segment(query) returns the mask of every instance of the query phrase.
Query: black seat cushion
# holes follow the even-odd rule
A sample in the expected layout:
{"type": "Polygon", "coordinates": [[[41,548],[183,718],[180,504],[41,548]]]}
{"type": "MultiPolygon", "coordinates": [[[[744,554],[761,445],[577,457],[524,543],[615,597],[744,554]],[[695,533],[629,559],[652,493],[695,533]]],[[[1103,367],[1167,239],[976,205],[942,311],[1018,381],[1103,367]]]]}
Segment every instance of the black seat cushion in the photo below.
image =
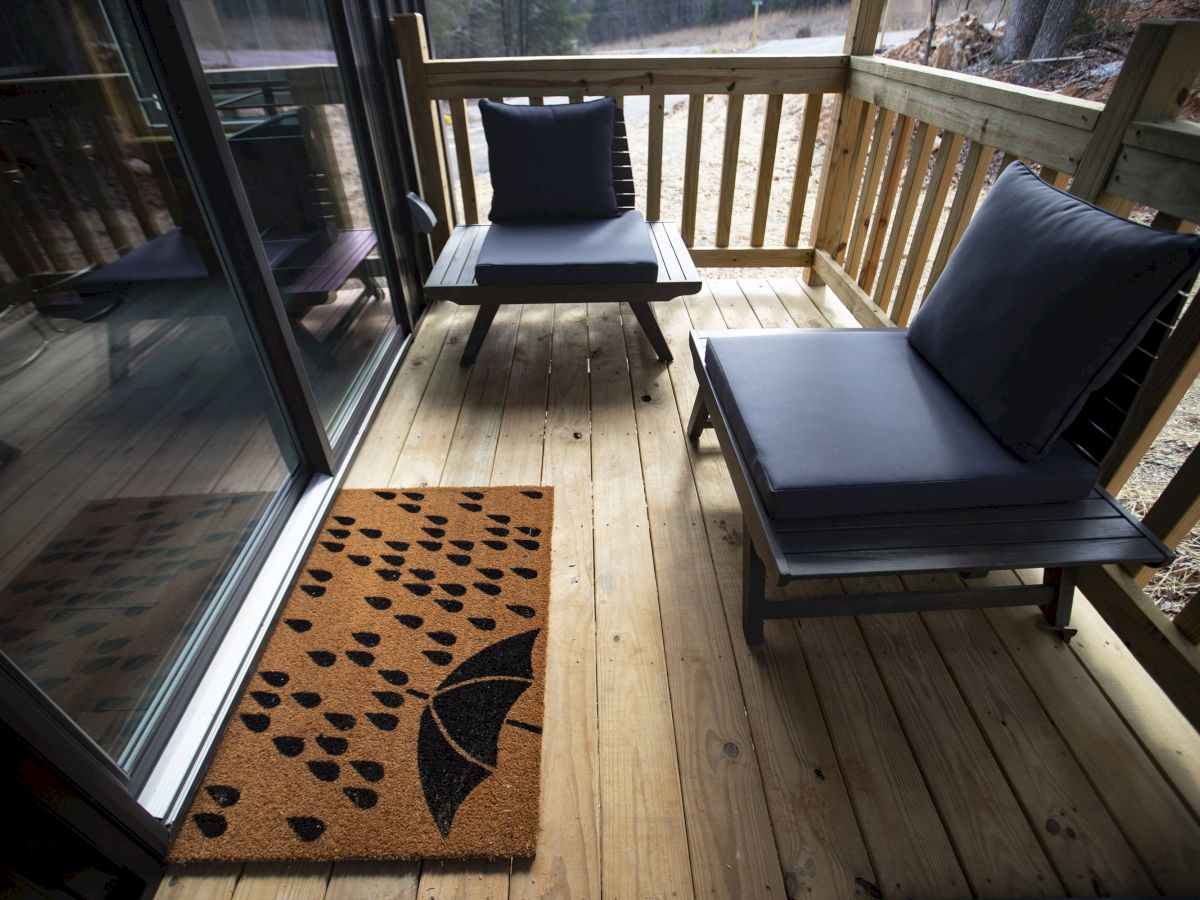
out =
{"type": "Polygon", "coordinates": [[[975,216],[911,328],[908,339],[1006,446],[1026,461],[1046,453],[1078,413],[1090,394],[1112,376],[1149,328],[1158,313],[1195,274],[1200,257],[1200,237],[1152,229],[1114,215],[1047,185],[1023,164],[1013,163],[999,178],[975,216]]]}
{"type": "Polygon", "coordinates": [[[1086,496],[1096,484],[1097,470],[1064,441],[1037,462],[1023,462],[998,443],[985,426],[910,345],[903,329],[865,330],[808,329],[710,337],[706,352],[706,366],[713,388],[770,516],[781,518],[1011,505],[1072,500],[1086,496]]]}
{"type": "Polygon", "coordinates": [[[475,276],[479,285],[576,284],[629,284],[657,281],[658,264],[647,225],[637,210],[625,210],[619,217],[608,219],[564,219],[539,222],[497,222],[490,226],[477,260],[475,276]]]}
{"type": "Polygon", "coordinates": [[[493,197],[489,218],[493,221],[577,217],[613,217],[619,212],[613,184],[612,149],[616,104],[610,97],[584,103],[537,106],[519,106],[483,100],[479,102],[487,145],[493,197]]]}

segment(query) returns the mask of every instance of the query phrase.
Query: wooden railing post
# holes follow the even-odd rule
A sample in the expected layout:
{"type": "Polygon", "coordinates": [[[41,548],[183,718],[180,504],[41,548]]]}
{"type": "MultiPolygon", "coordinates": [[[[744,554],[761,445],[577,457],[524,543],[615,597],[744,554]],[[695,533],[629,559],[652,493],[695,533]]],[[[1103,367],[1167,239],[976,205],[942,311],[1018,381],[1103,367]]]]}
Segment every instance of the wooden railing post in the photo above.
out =
{"type": "Polygon", "coordinates": [[[1173,118],[1185,101],[1200,69],[1200,20],[1148,20],[1140,24],[1110,98],[1105,106],[1079,163],[1070,189],[1071,193],[1091,202],[1099,202],[1120,154],[1122,143],[1129,126],[1133,121],[1173,118]]]}
{"type": "Polygon", "coordinates": [[[1190,640],[1194,643],[1200,643],[1200,595],[1193,595],[1186,605],[1179,612],[1174,621],[1176,627],[1190,640]]]}
{"type": "Polygon", "coordinates": [[[435,257],[449,238],[451,205],[448,174],[446,170],[441,124],[436,102],[430,97],[425,67],[429,60],[423,20],[421,14],[401,14],[392,18],[397,58],[400,63],[409,124],[413,142],[421,194],[437,216],[437,224],[429,236],[435,257]]]}
{"type": "MultiPolygon", "coordinates": [[[[848,208],[851,189],[851,171],[857,148],[854,144],[861,129],[859,125],[868,104],[844,92],[835,99],[832,130],[826,146],[811,233],[814,248],[825,251],[836,258],[846,216],[853,213],[848,208]]],[[[851,7],[843,52],[850,55],[870,55],[874,53],[883,12],[884,0],[854,0],[851,7]]],[[[823,284],[822,280],[811,267],[805,274],[805,281],[811,285],[823,284]]]]}
{"type": "MultiPolygon", "coordinates": [[[[1175,548],[1200,518],[1200,448],[1196,448],[1175,474],[1143,518],[1143,524],[1154,533],[1169,547],[1175,548]]],[[[1128,566],[1138,586],[1145,586],[1154,574],[1154,570],[1144,566],[1128,566]]]]}

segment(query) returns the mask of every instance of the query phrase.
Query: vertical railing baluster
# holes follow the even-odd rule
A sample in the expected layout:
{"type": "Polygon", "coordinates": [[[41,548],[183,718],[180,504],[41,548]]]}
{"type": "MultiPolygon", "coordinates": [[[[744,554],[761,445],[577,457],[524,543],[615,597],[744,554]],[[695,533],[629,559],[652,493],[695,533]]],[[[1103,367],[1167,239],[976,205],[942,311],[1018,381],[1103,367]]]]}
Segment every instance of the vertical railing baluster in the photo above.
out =
{"type": "Polygon", "coordinates": [[[785,232],[785,245],[789,247],[798,247],[811,175],[813,158],[824,95],[815,93],[806,95],[802,126],[797,147],[797,154],[789,206],[789,214],[785,232]]]}
{"type": "Polygon", "coordinates": [[[735,192],[744,96],[740,94],[730,94],[728,98],[718,205],[715,246],[724,248],[729,245],[733,204],[735,192]]]}
{"type": "Polygon", "coordinates": [[[880,276],[871,299],[885,312],[889,311],[892,289],[895,284],[917,202],[924,181],[936,132],[927,122],[920,122],[917,127],[916,137],[901,190],[894,223],[890,231],[886,249],[881,261],[880,276]]]}
{"type": "Polygon", "coordinates": [[[944,209],[948,192],[964,140],[961,135],[945,132],[938,150],[923,203],[916,223],[911,247],[908,252],[895,303],[895,313],[892,318],[902,327],[907,325],[911,317],[921,278],[941,213],[944,209]]]}
{"type": "Polygon", "coordinates": [[[773,179],[775,161],[783,102],[784,97],[781,93],[768,96],[758,168],[758,174],[752,223],[750,243],[751,247],[761,247],[764,243],[773,179]]]}
{"type": "Polygon", "coordinates": [[[467,107],[464,99],[459,98],[449,101],[456,158],[459,171],[459,180],[465,220],[467,224],[479,224],[479,219],[477,197],[467,115],[467,107]]]}
{"type": "Polygon", "coordinates": [[[689,98],[681,222],[681,234],[686,245],[690,247],[694,245],[700,158],[702,143],[705,95],[697,93],[689,98]]]}
{"type": "Polygon", "coordinates": [[[651,221],[658,220],[661,216],[662,166],[665,105],[665,95],[652,95],[648,98],[650,110],[648,137],[647,166],[646,218],[651,221]]]}

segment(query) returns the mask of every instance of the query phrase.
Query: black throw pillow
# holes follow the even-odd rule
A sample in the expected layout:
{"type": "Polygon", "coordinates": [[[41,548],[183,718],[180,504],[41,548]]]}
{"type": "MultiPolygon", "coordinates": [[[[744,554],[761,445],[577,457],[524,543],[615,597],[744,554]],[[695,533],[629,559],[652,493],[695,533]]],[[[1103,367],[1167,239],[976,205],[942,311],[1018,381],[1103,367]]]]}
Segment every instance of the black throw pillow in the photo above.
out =
{"type": "Polygon", "coordinates": [[[1200,237],[1149,228],[1117,216],[1048,185],[1022,163],[1014,162],[1002,173],[977,212],[909,331],[908,341],[974,411],[1001,443],[1025,461],[1043,456],[1083,406],[1089,395],[1108,380],[1144,335],[1161,309],[1195,275],[1200,258],[1200,237]]]}
{"type": "Polygon", "coordinates": [[[479,102],[487,145],[493,197],[489,218],[493,221],[551,218],[613,217],[619,214],[613,185],[612,150],[616,103],[611,97],[583,103],[539,106],[516,106],[484,100],[479,102]]]}

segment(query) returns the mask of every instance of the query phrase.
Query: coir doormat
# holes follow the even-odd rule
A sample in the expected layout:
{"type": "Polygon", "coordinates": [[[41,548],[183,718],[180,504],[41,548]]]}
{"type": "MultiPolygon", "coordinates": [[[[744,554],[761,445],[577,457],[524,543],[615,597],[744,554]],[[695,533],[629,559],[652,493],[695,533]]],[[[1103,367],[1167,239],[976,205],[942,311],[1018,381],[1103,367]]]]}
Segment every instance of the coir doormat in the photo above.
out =
{"type": "Polygon", "coordinates": [[[538,828],[540,747],[550,578],[551,490],[543,486],[345,491],[340,494],[235,712],[171,851],[173,860],[384,859],[531,856],[538,828]]]}

